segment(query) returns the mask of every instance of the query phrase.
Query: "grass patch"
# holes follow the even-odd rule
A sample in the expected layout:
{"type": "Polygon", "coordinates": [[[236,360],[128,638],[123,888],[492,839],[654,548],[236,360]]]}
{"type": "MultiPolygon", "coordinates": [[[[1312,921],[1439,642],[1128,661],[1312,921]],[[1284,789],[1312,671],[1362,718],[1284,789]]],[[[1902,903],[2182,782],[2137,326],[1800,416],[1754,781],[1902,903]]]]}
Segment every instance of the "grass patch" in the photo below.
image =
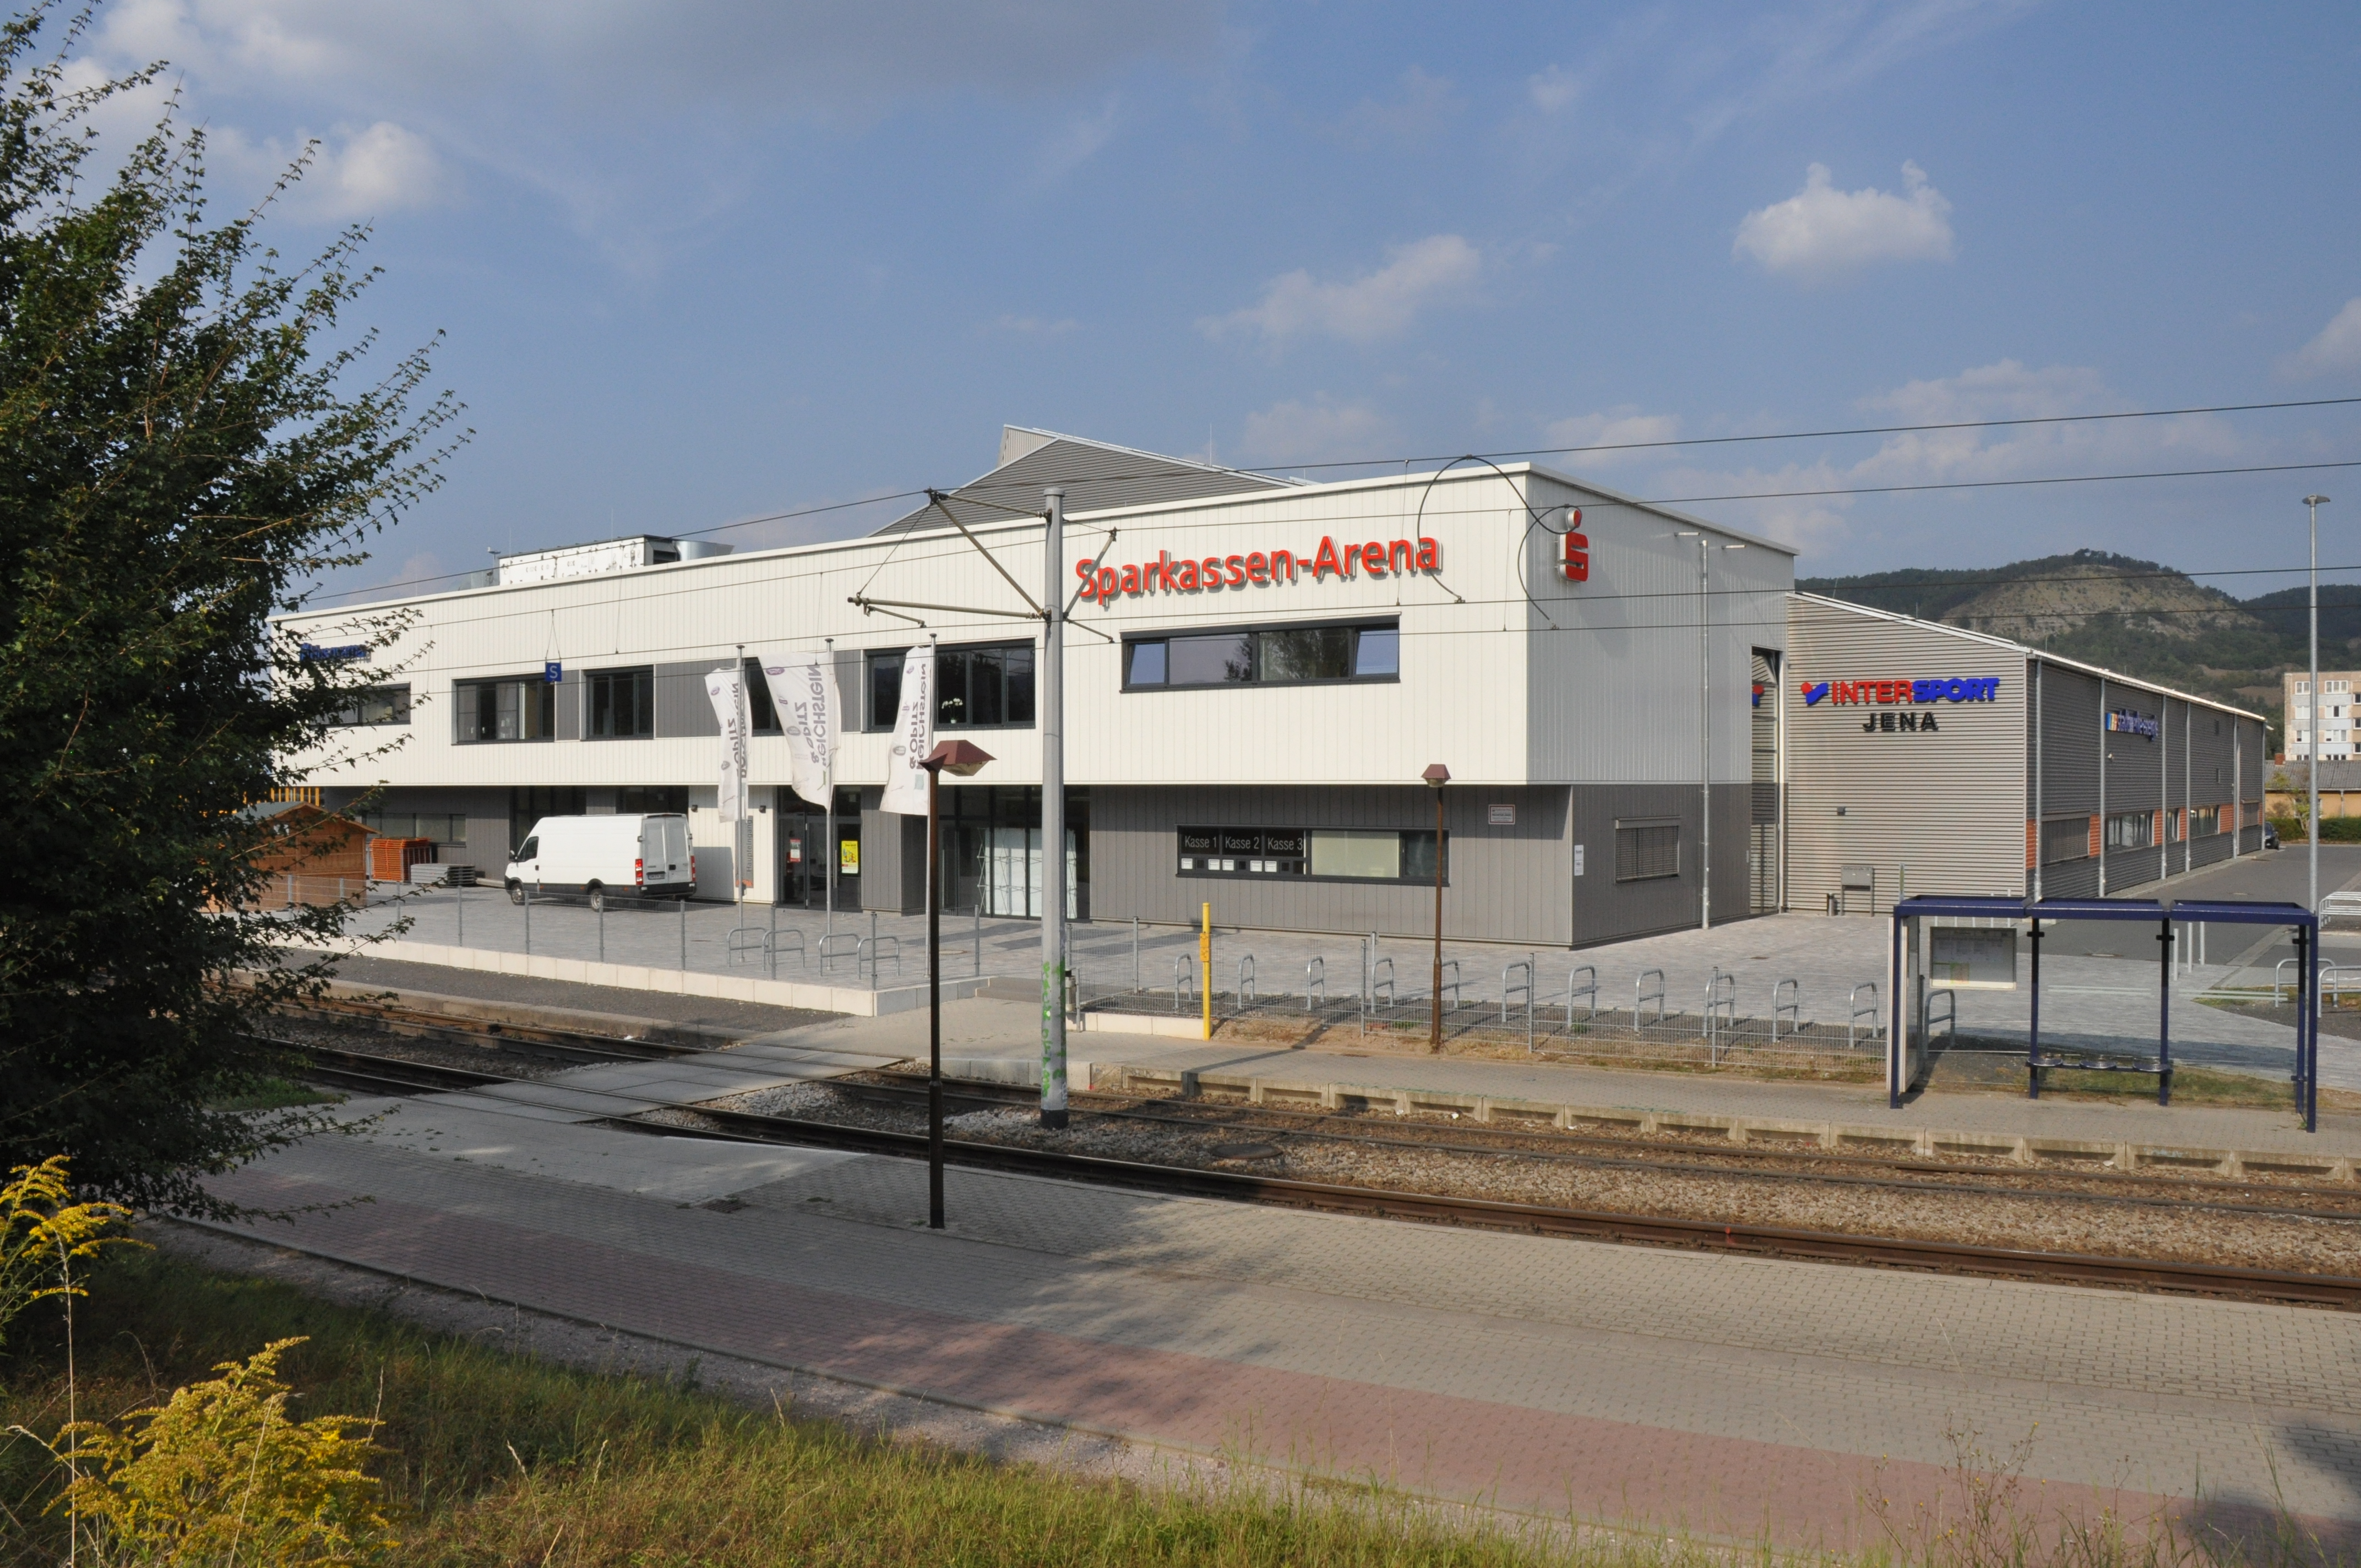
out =
{"type": "MultiPolygon", "coordinates": [[[[2186,1106],[2292,1109],[2294,1102],[2292,1086],[2286,1081],[2198,1067],[2176,1067],[2173,1073],[2172,1103],[2186,1106]]],[[[2158,1081],[2152,1074],[2052,1069],[2045,1073],[2043,1093],[2067,1093],[2078,1098],[2106,1101],[2155,1100],[2158,1081]]]]}
{"type": "MultiPolygon", "coordinates": [[[[283,1362],[288,1380],[304,1391],[293,1415],[382,1412],[380,1474],[406,1563],[865,1564],[1464,1564],[1476,1568],[1603,1559],[1595,1546],[1576,1559],[1504,1531],[1450,1528],[1405,1500],[1352,1490],[1151,1490],[860,1437],[833,1423],[754,1410],[679,1381],[570,1370],[416,1328],[391,1316],[324,1301],[281,1283],[219,1273],[166,1255],[121,1255],[99,1270],[77,1313],[79,1414],[107,1418],[146,1404],[275,1338],[309,1335],[283,1362]]],[[[61,1334],[45,1309],[20,1320],[0,1373],[0,1426],[21,1425],[47,1438],[66,1420],[61,1334]]],[[[5,1528],[10,1562],[61,1561],[62,1531],[41,1512],[55,1489],[50,1461],[31,1440],[0,1439],[0,1496],[16,1522],[5,1528]]],[[[1619,1545],[1613,1562],[1704,1563],[1702,1551],[1619,1545]]]]}
{"type": "Polygon", "coordinates": [[[246,1093],[223,1097],[206,1102],[210,1110],[242,1112],[266,1111],[341,1102],[345,1096],[278,1077],[261,1080],[246,1093]]]}

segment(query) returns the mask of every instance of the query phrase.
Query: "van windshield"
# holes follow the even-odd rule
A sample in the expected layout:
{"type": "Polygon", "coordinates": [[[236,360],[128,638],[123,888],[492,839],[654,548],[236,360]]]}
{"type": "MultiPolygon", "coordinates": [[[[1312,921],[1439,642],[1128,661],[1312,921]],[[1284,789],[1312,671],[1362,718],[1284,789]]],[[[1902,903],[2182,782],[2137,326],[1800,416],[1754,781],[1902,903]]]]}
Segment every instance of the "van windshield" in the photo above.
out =
{"type": "Polygon", "coordinates": [[[531,861],[538,855],[538,840],[537,837],[529,838],[516,852],[513,858],[520,861],[531,861]]]}

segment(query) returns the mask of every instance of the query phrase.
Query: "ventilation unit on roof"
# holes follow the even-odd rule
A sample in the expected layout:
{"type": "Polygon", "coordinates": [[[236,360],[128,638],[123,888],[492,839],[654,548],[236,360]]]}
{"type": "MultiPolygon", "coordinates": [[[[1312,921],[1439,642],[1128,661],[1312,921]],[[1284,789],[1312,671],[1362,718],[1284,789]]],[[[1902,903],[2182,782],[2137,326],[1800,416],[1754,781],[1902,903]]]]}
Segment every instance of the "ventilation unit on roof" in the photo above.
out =
{"type": "Polygon", "coordinates": [[[712,542],[645,535],[502,556],[490,576],[492,581],[508,586],[560,580],[678,563],[730,554],[733,546],[712,542]]]}

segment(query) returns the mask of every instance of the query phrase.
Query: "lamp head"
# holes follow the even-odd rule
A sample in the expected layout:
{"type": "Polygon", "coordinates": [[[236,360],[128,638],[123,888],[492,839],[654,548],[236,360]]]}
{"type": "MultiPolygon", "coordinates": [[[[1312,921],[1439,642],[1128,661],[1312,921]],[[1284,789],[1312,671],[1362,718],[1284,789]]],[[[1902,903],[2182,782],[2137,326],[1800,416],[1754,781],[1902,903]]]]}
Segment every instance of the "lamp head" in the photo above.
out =
{"type": "Polygon", "coordinates": [[[1439,789],[1448,783],[1451,776],[1446,766],[1439,762],[1427,766],[1422,776],[1424,782],[1433,786],[1439,789]]]}
{"type": "Polygon", "coordinates": [[[920,765],[931,771],[938,770],[958,776],[972,776],[994,759],[972,742],[960,739],[941,741],[920,765]]]}
{"type": "Polygon", "coordinates": [[[2312,507],[2330,503],[2331,498],[2322,495],[2315,494],[2303,498],[2303,504],[2312,507]]]}

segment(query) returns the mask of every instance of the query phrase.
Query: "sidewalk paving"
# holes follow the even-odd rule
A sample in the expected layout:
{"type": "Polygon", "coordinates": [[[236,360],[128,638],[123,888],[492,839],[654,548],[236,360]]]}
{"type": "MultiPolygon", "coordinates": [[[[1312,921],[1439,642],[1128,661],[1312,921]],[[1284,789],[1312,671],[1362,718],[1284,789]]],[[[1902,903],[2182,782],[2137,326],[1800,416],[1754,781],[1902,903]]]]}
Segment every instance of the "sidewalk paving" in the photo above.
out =
{"type": "Polygon", "coordinates": [[[2259,1519],[2277,1498],[2350,1549],[2361,1512],[2361,1320],[2347,1314],[1620,1247],[1155,1197],[953,1169],[949,1234],[922,1228],[924,1168],[911,1162],[767,1151],[733,1173],[694,1139],[653,1139],[619,1166],[600,1130],[518,1120],[512,1140],[544,1149],[547,1175],[497,1168],[464,1152],[501,1135],[489,1114],[409,1101],[387,1122],[441,1131],[399,1147],[384,1131],[307,1142],[214,1184],[222,1196],[263,1207],[375,1200],[245,1227],[258,1237],[501,1301],[788,1367],[1195,1452],[1217,1451],[1532,1512],[1843,1548],[1874,1540],[1863,1497],[1884,1496],[1903,1519],[1943,1487],[1958,1431],[1998,1453],[2029,1434],[2033,1511],[2191,1511],[2198,1480],[2216,1515],[2259,1519]],[[733,1212],[692,1206],[694,1194],[735,1182],[733,1212]]]}

